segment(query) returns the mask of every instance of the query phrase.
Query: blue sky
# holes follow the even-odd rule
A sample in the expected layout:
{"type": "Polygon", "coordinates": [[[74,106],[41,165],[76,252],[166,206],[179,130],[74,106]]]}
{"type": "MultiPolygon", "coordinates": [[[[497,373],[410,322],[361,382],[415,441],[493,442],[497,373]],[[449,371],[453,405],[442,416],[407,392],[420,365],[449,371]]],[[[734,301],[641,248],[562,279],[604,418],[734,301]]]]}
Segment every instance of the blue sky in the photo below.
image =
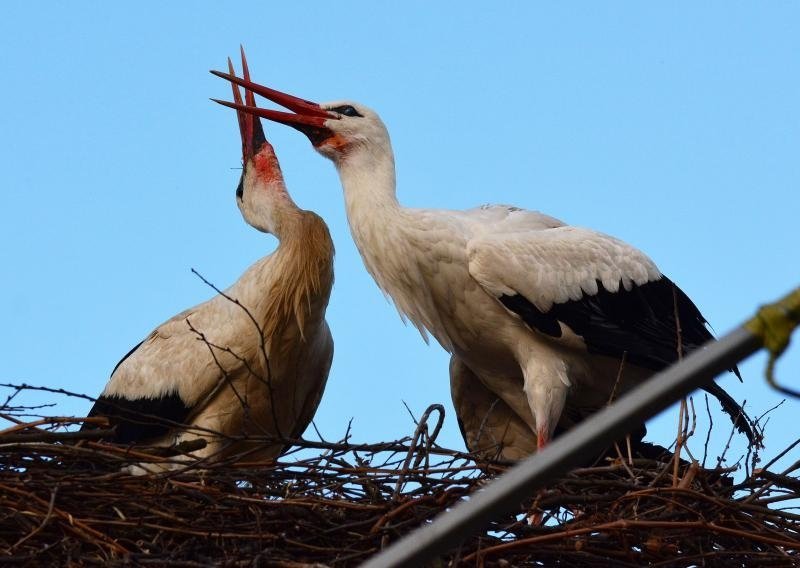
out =
{"type": "MultiPolygon", "coordinates": [[[[163,320],[213,294],[189,269],[194,268],[221,288],[230,285],[248,265],[274,248],[276,241],[244,224],[233,200],[241,161],[235,114],[207,100],[230,95],[228,85],[208,73],[245,44],[255,80],[313,100],[355,99],[379,111],[390,130],[397,159],[399,199],[409,206],[465,208],[488,202],[510,203],[613,234],[641,248],[694,299],[718,333],[726,332],[762,304],[799,285],[798,250],[800,95],[800,8],[789,2],[751,9],[742,3],[676,3],[664,9],[642,3],[584,4],[522,3],[500,6],[466,2],[385,4],[358,1],[321,4],[259,3],[237,7],[215,3],[19,3],[7,5],[0,23],[2,134],[0,140],[3,204],[0,210],[0,264],[4,270],[0,300],[0,382],[30,382],[97,395],[118,359],[163,320]]],[[[313,152],[306,138],[291,129],[269,124],[267,134],[276,147],[289,188],[298,203],[321,214],[328,221],[337,247],[336,284],[327,315],[337,344],[334,365],[315,423],[327,438],[341,437],[351,416],[355,439],[373,441],[398,438],[414,430],[402,400],[418,415],[432,402],[449,403],[447,356],[438,345],[426,346],[413,328],[404,326],[367,274],[350,239],[338,179],[331,164],[313,152]]],[[[762,382],[763,356],[743,364],[744,385],[728,375],[721,383],[757,414],[781,399],[762,382]]],[[[767,450],[775,452],[796,436],[797,401],[790,401],[771,415],[767,450]]],[[[675,412],[653,421],[650,438],[663,442],[674,438],[675,412]]],[[[797,348],[777,368],[783,381],[795,381],[800,370],[797,348]]],[[[460,448],[459,432],[451,411],[440,443],[460,448]]],[[[64,401],[57,412],[83,414],[89,404],[64,401]]],[[[719,417],[717,430],[723,444],[729,426],[719,417]]]]}

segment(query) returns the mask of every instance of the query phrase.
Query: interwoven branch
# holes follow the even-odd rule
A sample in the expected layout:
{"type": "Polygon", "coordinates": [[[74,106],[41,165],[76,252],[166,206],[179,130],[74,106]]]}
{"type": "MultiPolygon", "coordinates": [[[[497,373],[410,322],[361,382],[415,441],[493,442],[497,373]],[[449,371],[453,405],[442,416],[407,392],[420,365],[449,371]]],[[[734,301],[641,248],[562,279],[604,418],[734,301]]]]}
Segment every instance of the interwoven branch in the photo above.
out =
{"type": "MultiPolygon", "coordinates": [[[[147,448],[115,446],[98,440],[93,431],[75,432],[75,419],[54,417],[22,420],[32,412],[20,406],[0,408],[12,425],[0,434],[0,562],[53,567],[62,565],[257,566],[355,566],[403,535],[448,509],[503,471],[502,465],[475,462],[468,454],[443,448],[434,443],[439,421],[426,424],[430,411],[415,425],[414,435],[395,441],[370,444],[297,440],[291,451],[275,462],[229,462],[136,477],[121,472],[129,464],[165,461],[147,448]]],[[[734,485],[729,468],[705,469],[697,463],[681,462],[675,478],[671,453],[657,459],[611,459],[572,472],[536,495],[536,506],[551,520],[541,527],[528,525],[534,500],[520,504],[517,514],[495,519],[482,533],[466,536],[459,549],[442,559],[441,566],[675,566],[698,565],[795,566],[800,548],[800,516],[787,508],[800,494],[799,464],[776,472],[758,470],[734,485]]]]}

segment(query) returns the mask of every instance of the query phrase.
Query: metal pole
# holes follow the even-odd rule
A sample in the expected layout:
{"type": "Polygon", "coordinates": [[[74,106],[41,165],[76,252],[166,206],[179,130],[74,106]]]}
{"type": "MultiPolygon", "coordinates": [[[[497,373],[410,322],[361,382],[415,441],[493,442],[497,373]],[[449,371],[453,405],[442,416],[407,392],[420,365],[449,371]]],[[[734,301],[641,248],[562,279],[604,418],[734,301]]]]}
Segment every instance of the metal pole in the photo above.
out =
{"type": "Polygon", "coordinates": [[[762,341],[744,328],[739,327],[719,340],[691,353],[682,361],[661,372],[557,439],[543,450],[510,469],[482,490],[472,494],[470,498],[435,519],[432,524],[415,530],[363,564],[362,568],[377,568],[406,566],[419,567],[426,561],[456,545],[474,531],[482,528],[495,516],[518,509],[520,503],[531,496],[535,490],[579,463],[583,457],[618,440],[644,421],[707,382],[762,347],[762,341]]]}

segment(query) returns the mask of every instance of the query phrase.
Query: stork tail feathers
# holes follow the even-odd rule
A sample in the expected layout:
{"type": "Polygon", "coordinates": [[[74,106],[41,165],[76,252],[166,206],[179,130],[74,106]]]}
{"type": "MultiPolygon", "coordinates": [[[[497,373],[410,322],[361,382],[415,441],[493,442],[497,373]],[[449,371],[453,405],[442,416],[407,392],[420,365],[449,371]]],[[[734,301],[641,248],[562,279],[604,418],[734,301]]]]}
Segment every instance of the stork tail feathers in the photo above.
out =
{"type": "Polygon", "coordinates": [[[734,426],[749,439],[750,444],[758,448],[763,447],[762,435],[759,431],[757,426],[746,413],[740,404],[735,401],[725,390],[713,381],[702,388],[715,397],[719,402],[724,412],[729,415],[734,426]]]}

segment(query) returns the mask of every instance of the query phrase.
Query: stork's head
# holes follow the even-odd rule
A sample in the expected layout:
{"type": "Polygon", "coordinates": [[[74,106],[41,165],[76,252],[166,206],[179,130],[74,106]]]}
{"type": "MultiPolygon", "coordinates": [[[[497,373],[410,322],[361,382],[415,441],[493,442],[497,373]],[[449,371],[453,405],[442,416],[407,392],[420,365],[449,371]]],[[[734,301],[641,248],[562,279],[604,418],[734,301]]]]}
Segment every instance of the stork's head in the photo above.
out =
{"type": "MultiPolygon", "coordinates": [[[[277,157],[271,144],[267,141],[259,118],[251,113],[237,110],[237,114],[242,143],[242,174],[236,192],[237,205],[246,221],[259,230],[277,235],[280,228],[280,210],[286,205],[293,207],[294,205],[286,189],[283,177],[277,157]]],[[[232,86],[235,105],[257,109],[252,91],[245,89],[245,98],[243,103],[238,87],[234,82],[232,86]]],[[[244,78],[249,81],[249,72],[245,56],[242,49],[242,64],[244,78]]],[[[232,62],[228,58],[229,75],[235,76],[232,62]]]]}
{"type": "Polygon", "coordinates": [[[355,158],[388,149],[390,144],[388,131],[377,113],[361,104],[349,101],[338,101],[320,104],[296,97],[252,82],[247,78],[238,78],[234,74],[210,71],[214,74],[246,89],[262,96],[292,111],[286,112],[257,108],[254,103],[242,105],[240,101],[230,102],[212,99],[219,103],[245,113],[265,118],[288,125],[306,134],[315,149],[338,165],[355,158]]]}

